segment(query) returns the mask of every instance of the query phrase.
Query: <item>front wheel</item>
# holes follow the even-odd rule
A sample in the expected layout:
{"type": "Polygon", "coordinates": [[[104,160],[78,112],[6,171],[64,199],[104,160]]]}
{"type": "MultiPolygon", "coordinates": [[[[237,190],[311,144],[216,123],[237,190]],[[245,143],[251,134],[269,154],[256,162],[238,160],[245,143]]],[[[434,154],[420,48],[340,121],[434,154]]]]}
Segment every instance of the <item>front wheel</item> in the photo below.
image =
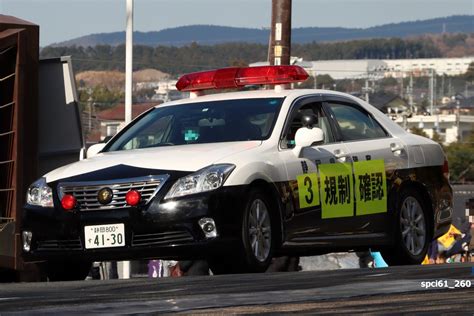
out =
{"type": "Polygon", "coordinates": [[[274,246],[272,236],[272,220],[270,210],[270,205],[265,195],[258,191],[251,193],[244,215],[242,229],[242,238],[246,264],[249,272],[262,272],[267,269],[272,259],[274,246]]]}
{"type": "Polygon", "coordinates": [[[255,189],[249,193],[246,205],[242,215],[241,241],[240,246],[232,256],[218,257],[209,259],[209,265],[214,274],[257,272],[265,272],[271,262],[274,250],[274,242],[273,233],[274,235],[272,213],[270,210],[271,205],[266,195],[261,190],[255,189]]]}
{"type": "Polygon", "coordinates": [[[429,225],[431,223],[428,209],[422,196],[415,190],[405,190],[401,195],[400,201],[396,217],[397,218],[395,230],[395,243],[394,247],[382,251],[382,255],[389,265],[398,265],[419,264],[423,261],[432,238],[432,231],[429,225]]]}
{"type": "Polygon", "coordinates": [[[78,262],[64,261],[62,262],[48,262],[47,265],[46,270],[49,281],[69,281],[84,280],[88,275],[92,265],[90,262],[78,262]]]}

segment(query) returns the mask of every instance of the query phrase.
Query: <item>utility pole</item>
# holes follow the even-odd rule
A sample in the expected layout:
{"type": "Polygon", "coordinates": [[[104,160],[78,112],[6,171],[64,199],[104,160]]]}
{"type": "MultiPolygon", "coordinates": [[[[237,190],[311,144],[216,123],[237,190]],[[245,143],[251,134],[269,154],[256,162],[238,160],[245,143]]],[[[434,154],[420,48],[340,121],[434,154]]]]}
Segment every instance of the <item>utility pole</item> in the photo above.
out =
{"type": "Polygon", "coordinates": [[[272,11],[270,43],[269,56],[269,61],[270,65],[290,65],[291,47],[291,18],[292,0],[272,0],[272,11]]]}
{"type": "Polygon", "coordinates": [[[88,87],[87,92],[89,96],[87,101],[89,110],[88,117],[88,132],[90,133],[92,129],[92,104],[93,100],[92,95],[92,89],[88,87]]]}
{"type": "Polygon", "coordinates": [[[404,82],[403,84],[404,76],[403,78],[404,74],[402,71],[400,74],[400,96],[403,100],[404,96],[404,82]]]}
{"type": "MultiPolygon", "coordinates": [[[[125,123],[127,124],[131,122],[132,118],[132,83],[133,61],[133,0],[126,0],[126,54],[125,77],[125,123]]],[[[123,261],[122,264],[122,279],[130,279],[130,261],[123,261]]]]}
{"type": "Polygon", "coordinates": [[[433,110],[434,104],[434,72],[432,68],[430,71],[430,72],[429,91],[430,89],[430,115],[432,115],[434,114],[433,110]]]}
{"type": "Polygon", "coordinates": [[[410,110],[411,111],[413,112],[413,75],[411,71],[410,73],[410,77],[409,86],[407,90],[409,102],[410,110]]]}
{"type": "Polygon", "coordinates": [[[127,124],[131,122],[132,118],[132,83],[133,61],[133,0],[127,0],[126,3],[126,54],[125,77],[125,123],[127,124]]]}
{"type": "Polygon", "coordinates": [[[444,97],[445,95],[445,74],[442,75],[441,91],[441,96],[444,97]]]}
{"type": "Polygon", "coordinates": [[[369,102],[369,92],[370,88],[369,87],[369,83],[368,78],[366,78],[365,83],[365,89],[364,87],[365,93],[365,100],[368,104],[369,102]]]}

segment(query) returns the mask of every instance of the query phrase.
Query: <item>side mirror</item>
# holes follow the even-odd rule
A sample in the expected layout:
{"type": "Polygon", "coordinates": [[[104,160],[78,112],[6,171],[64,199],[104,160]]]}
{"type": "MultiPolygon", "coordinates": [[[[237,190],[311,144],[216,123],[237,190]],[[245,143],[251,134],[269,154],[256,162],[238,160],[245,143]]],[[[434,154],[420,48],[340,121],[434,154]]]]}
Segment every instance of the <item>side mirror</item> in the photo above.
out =
{"type": "Polygon", "coordinates": [[[324,132],[319,128],[314,127],[310,129],[306,127],[303,127],[298,129],[295,135],[295,146],[293,151],[297,157],[299,157],[303,148],[311,146],[316,143],[320,143],[324,141],[324,132]]]}
{"type": "Polygon", "coordinates": [[[98,153],[104,148],[106,144],[104,143],[97,143],[99,144],[95,144],[89,147],[87,151],[87,158],[90,158],[94,156],[98,153]]]}

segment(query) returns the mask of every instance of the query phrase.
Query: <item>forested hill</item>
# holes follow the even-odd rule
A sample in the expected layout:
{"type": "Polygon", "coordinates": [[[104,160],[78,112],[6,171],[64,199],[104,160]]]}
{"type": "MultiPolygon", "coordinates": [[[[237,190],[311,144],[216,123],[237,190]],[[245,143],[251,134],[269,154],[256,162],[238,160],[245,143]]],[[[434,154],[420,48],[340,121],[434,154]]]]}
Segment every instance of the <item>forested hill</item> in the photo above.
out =
{"type": "MultiPolygon", "coordinates": [[[[474,56],[474,34],[433,35],[407,39],[399,39],[395,38],[387,39],[356,40],[347,42],[296,44],[292,44],[292,55],[301,57],[305,60],[354,59],[382,59],[452,57],[474,56]]],[[[253,43],[228,43],[209,46],[194,43],[189,45],[178,47],[161,46],[155,47],[139,45],[134,46],[134,70],[153,68],[174,75],[195,71],[238,65],[245,65],[253,62],[267,60],[268,45],[253,43]]],[[[125,50],[124,45],[115,46],[105,45],[99,45],[92,47],[44,47],[41,52],[41,57],[46,58],[62,56],[72,56],[73,65],[76,72],[88,70],[124,70],[125,50]]]]}
{"type": "MultiPolygon", "coordinates": [[[[473,15],[461,15],[418,21],[389,24],[365,28],[317,27],[292,28],[292,43],[305,43],[327,41],[336,41],[360,39],[396,37],[401,38],[425,34],[456,33],[474,33],[473,15]]],[[[269,29],[261,29],[243,28],[207,25],[191,25],[150,32],[134,32],[134,43],[138,45],[155,46],[163,45],[170,46],[185,46],[193,42],[204,45],[213,45],[231,42],[241,42],[267,44],[269,36],[269,29]]],[[[115,46],[125,43],[125,32],[93,34],[54,44],[51,46],[84,46],[107,45],[115,46]]],[[[318,23],[316,18],[314,23],[318,23]]]]}

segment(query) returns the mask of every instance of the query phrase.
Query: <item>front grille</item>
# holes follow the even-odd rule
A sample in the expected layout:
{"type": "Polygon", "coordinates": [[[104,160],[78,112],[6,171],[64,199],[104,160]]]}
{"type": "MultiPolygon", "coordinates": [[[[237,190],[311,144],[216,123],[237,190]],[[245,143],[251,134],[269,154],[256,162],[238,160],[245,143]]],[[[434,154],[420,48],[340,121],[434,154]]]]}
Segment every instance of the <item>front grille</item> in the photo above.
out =
{"type": "Polygon", "coordinates": [[[169,175],[161,175],[157,176],[152,176],[137,178],[115,180],[95,182],[59,183],[58,190],[60,199],[66,194],[71,194],[76,198],[81,211],[90,211],[101,210],[120,209],[128,207],[125,200],[125,196],[129,190],[135,190],[141,193],[142,203],[146,205],[156,194],[161,188],[169,177],[169,175]],[[100,204],[97,197],[99,191],[104,188],[110,188],[113,193],[113,197],[110,203],[104,205],[100,204]]]}
{"type": "Polygon", "coordinates": [[[82,244],[80,240],[81,239],[75,239],[71,240],[50,240],[38,241],[37,244],[37,250],[44,251],[66,250],[82,250],[83,248],[82,244]]]}
{"type": "Polygon", "coordinates": [[[134,234],[132,244],[134,246],[142,246],[165,245],[170,245],[177,244],[194,241],[193,237],[186,229],[181,231],[174,231],[161,233],[141,234],[134,234]]]}

